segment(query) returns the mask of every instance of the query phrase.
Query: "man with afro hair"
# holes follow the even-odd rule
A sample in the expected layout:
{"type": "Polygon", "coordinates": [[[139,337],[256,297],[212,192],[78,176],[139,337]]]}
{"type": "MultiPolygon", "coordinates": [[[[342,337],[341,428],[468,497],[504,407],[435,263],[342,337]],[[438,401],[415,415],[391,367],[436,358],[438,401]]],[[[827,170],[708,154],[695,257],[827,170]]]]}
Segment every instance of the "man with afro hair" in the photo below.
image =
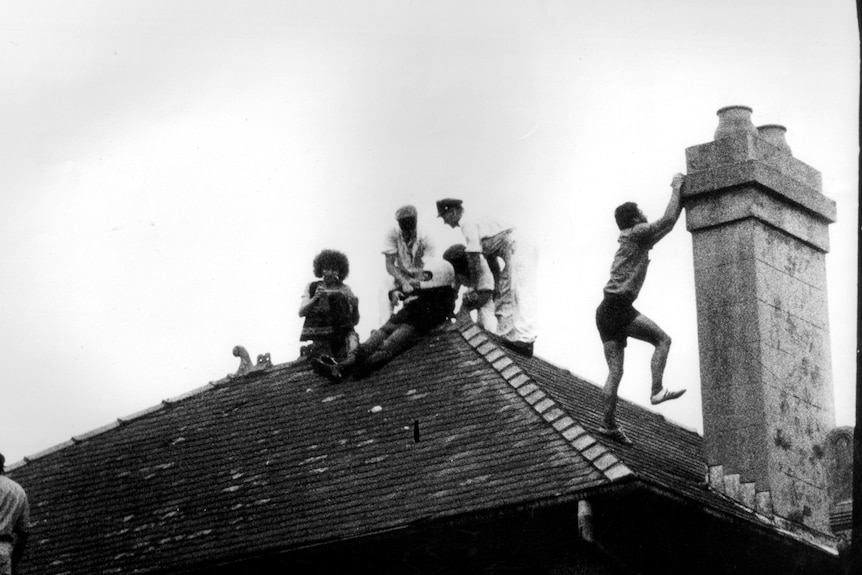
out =
{"type": "Polygon", "coordinates": [[[358,337],[355,328],[359,321],[358,299],[344,282],[349,273],[349,261],[346,255],[339,251],[327,249],[318,253],[313,262],[314,275],[319,279],[308,284],[303,292],[298,316],[305,318],[299,341],[311,342],[302,349],[302,355],[312,358],[324,355],[336,358],[343,358],[358,345],[358,337]]]}

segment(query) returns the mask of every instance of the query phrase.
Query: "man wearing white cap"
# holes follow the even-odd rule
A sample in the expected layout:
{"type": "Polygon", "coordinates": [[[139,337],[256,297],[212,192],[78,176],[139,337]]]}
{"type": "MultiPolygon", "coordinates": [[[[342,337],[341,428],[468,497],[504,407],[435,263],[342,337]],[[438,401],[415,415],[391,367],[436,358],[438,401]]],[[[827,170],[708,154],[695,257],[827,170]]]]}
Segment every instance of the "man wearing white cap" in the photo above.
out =
{"type": "Polygon", "coordinates": [[[497,318],[497,333],[503,345],[525,356],[532,356],[536,334],[537,312],[536,269],[538,258],[538,251],[534,244],[512,225],[493,219],[466,216],[462,200],[449,198],[437,201],[438,217],[442,218],[445,224],[453,228],[460,227],[464,237],[471,277],[478,278],[483,274],[481,260],[483,254],[495,279],[495,314],[497,318]],[[505,265],[501,270],[497,258],[505,265]]]}
{"type": "Polygon", "coordinates": [[[389,275],[381,289],[379,300],[380,325],[387,321],[403,298],[409,295],[413,289],[411,281],[418,279],[422,273],[424,258],[434,256],[434,247],[430,238],[419,233],[417,222],[417,209],[411,205],[405,205],[397,210],[395,214],[397,225],[387,233],[382,252],[385,257],[386,270],[389,275]]]}

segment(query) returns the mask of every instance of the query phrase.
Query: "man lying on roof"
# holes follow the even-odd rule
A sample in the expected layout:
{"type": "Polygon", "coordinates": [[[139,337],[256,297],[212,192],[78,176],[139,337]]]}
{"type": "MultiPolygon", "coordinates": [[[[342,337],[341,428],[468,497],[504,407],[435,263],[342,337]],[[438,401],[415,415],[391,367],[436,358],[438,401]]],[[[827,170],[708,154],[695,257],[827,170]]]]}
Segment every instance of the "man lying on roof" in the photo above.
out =
{"type": "Polygon", "coordinates": [[[382,326],[371,333],[368,339],[364,342],[343,361],[339,363],[330,357],[322,357],[312,362],[314,370],[337,383],[351,375],[355,378],[360,378],[383,366],[429,331],[449,319],[453,314],[457,295],[454,272],[451,264],[443,260],[434,259],[425,263],[422,280],[413,280],[413,291],[404,301],[404,306],[382,326]]]}

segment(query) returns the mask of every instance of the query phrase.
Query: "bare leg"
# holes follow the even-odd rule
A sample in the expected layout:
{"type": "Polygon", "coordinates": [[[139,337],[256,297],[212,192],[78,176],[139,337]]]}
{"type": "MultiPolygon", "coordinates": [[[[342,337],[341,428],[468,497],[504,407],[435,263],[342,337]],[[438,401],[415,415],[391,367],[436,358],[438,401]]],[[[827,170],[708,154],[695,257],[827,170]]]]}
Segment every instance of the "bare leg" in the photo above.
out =
{"type": "Polygon", "coordinates": [[[651,361],[652,383],[651,396],[661,392],[663,385],[663,376],[672,340],[657,324],[641,313],[627,328],[627,333],[630,337],[651,343],[655,348],[651,361]]]}
{"type": "Polygon", "coordinates": [[[604,424],[607,429],[614,429],[617,427],[615,417],[615,413],[618,395],[618,390],[623,373],[624,357],[624,349],[619,342],[614,341],[604,342],[604,352],[608,368],[608,374],[606,382],[603,389],[604,401],[604,424]]]}

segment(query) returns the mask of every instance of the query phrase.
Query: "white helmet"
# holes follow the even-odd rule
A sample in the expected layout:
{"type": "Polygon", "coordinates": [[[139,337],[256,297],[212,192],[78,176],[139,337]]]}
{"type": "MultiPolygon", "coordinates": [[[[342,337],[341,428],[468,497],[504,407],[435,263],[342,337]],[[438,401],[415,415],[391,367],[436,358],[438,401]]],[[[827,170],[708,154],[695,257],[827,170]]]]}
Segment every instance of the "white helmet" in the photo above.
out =
{"type": "Polygon", "coordinates": [[[454,287],[455,281],[454,269],[450,263],[441,259],[434,258],[426,261],[423,270],[423,277],[420,283],[420,289],[426,289],[438,287],[450,286],[454,287]]]}

